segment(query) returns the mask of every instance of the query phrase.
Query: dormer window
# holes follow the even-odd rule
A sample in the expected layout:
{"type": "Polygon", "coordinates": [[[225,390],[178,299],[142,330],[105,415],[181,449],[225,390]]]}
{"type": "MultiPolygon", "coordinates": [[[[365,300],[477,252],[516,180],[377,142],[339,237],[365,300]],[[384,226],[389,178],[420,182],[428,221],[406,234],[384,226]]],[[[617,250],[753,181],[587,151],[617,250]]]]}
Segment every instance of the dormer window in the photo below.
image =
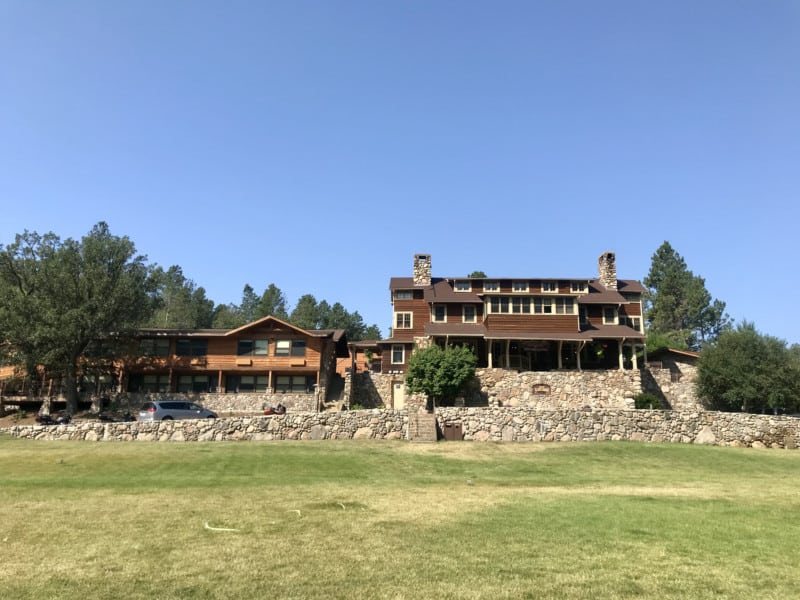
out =
{"type": "Polygon", "coordinates": [[[514,281],[512,284],[512,288],[513,292],[518,293],[523,292],[528,292],[529,286],[527,281],[514,281]]]}
{"type": "Polygon", "coordinates": [[[413,299],[413,290],[396,290],[394,293],[394,300],[409,300],[413,299]]]}
{"type": "Polygon", "coordinates": [[[472,285],[471,281],[455,281],[455,292],[472,292],[472,285]]]}
{"type": "Polygon", "coordinates": [[[571,293],[586,293],[588,290],[588,284],[585,282],[571,282],[571,293]]]}
{"type": "Polygon", "coordinates": [[[498,292],[500,289],[499,282],[495,281],[487,281],[483,282],[483,292],[498,292]]]}
{"type": "Polygon", "coordinates": [[[558,293],[558,283],[555,281],[541,281],[541,288],[543,293],[558,293]]]}

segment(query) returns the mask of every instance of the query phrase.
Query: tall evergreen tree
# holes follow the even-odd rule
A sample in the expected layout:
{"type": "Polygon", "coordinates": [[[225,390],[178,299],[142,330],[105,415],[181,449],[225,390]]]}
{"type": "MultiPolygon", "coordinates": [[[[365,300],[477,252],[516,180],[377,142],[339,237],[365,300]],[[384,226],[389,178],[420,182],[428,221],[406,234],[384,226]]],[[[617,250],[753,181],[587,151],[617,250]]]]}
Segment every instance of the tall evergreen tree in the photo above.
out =
{"type": "Polygon", "coordinates": [[[202,287],[197,287],[194,282],[184,276],[181,267],[173,265],[166,272],[160,267],[156,267],[152,275],[157,287],[155,294],[155,311],[147,323],[147,326],[169,328],[202,328],[211,327],[214,313],[214,302],[206,298],[205,291],[202,287]]]}
{"type": "Polygon", "coordinates": [[[730,318],[725,312],[725,302],[713,300],[706,288],[704,279],[693,274],[688,268],[683,258],[666,240],[653,255],[650,270],[643,282],[647,288],[645,317],[648,324],[648,345],[653,347],[652,343],[659,339],[674,339],[687,348],[698,349],[703,343],[716,341],[720,333],[730,328],[730,318]]]}
{"type": "Polygon", "coordinates": [[[317,329],[319,324],[318,304],[314,296],[310,294],[305,294],[299,298],[297,303],[294,309],[291,313],[289,320],[295,326],[305,329],[317,329]]]}
{"type": "Polygon", "coordinates": [[[274,283],[270,283],[261,296],[258,307],[257,318],[260,318],[271,315],[284,321],[288,319],[287,301],[282,291],[274,283]]]}

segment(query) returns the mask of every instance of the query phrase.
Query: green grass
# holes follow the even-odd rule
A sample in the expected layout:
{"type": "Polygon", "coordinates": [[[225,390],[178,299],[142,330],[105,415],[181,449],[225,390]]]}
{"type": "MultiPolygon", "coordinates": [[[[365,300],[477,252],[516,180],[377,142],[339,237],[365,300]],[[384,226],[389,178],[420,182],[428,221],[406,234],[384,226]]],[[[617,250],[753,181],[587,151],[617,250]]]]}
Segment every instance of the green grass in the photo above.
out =
{"type": "Polygon", "coordinates": [[[310,442],[188,444],[31,442],[0,437],[0,595],[5,598],[488,598],[798,598],[800,587],[800,452],[623,443],[549,444],[310,442]]]}

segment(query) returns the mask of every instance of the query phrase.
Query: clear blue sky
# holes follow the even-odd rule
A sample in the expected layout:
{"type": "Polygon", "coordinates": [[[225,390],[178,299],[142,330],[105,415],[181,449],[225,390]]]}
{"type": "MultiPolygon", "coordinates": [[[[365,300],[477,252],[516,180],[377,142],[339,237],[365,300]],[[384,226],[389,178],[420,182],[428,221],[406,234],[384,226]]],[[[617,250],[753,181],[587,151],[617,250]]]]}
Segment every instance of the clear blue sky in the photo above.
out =
{"type": "Polygon", "coordinates": [[[74,1],[0,0],[0,243],[7,244],[24,229],[78,238],[103,219],[116,235],[128,235],[152,263],[178,265],[217,303],[238,302],[245,282],[260,292],[273,281],[293,304],[304,292],[359,312],[386,333],[392,319],[387,282],[391,276],[410,276],[414,253],[431,253],[434,276],[461,276],[479,268],[491,276],[592,277],[601,251],[616,251],[619,277],[643,279],[656,248],[667,239],[736,320],[749,319],[763,332],[800,343],[797,225],[800,209],[800,1],[780,1],[421,1],[74,1]]]}

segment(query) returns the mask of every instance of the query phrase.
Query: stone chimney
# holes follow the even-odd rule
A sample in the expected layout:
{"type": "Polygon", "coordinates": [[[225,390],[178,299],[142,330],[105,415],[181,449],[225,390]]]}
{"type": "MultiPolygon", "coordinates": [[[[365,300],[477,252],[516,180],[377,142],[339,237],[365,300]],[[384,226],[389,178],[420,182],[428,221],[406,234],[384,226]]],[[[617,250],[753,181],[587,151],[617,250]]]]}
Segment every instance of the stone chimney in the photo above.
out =
{"type": "Polygon", "coordinates": [[[417,254],[414,258],[413,278],[415,286],[426,286],[431,285],[431,259],[430,255],[424,254],[417,254]]]}
{"type": "Polygon", "coordinates": [[[602,254],[601,255],[598,260],[599,282],[607,289],[616,291],[618,289],[615,256],[614,252],[607,251],[602,254]]]}

